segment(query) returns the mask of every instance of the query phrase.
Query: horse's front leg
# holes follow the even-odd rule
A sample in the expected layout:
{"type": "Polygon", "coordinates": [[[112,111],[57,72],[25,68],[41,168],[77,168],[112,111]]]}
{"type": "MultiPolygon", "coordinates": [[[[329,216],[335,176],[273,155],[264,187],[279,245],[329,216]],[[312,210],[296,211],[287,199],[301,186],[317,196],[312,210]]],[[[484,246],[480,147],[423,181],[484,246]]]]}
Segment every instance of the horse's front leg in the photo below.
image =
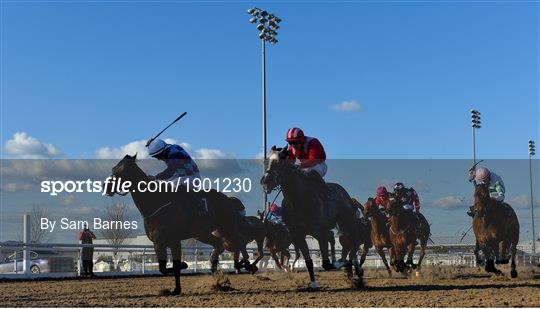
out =
{"type": "Polygon", "coordinates": [[[416,244],[415,242],[408,244],[407,249],[407,256],[406,265],[413,268],[413,269],[416,268],[416,265],[414,265],[413,258],[414,253],[416,244]]]}
{"type": "Polygon", "coordinates": [[[368,245],[365,242],[362,247],[362,254],[360,258],[360,265],[358,266],[362,267],[365,262],[369,249],[368,245]]]}
{"type": "Polygon", "coordinates": [[[310,288],[313,289],[318,289],[318,284],[315,278],[314,271],[314,267],[313,262],[310,255],[309,248],[305,239],[305,235],[295,235],[291,238],[293,238],[293,242],[294,244],[302,254],[304,258],[306,267],[308,271],[310,280],[310,288]]]}
{"type": "Polygon", "coordinates": [[[480,246],[477,240],[475,243],[475,246],[474,253],[475,257],[477,266],[479,265],[483,265],[485,261],[480,258],[480,252],[479,254],[480,248],[480,246]]]}
{"type": "Polygon", "coordinates": [[[257,263],[264,257],[264,239],[265,238],[256,240],[257,246],[257,257],[250,267],[250,270],[252,273],[253,274],[258,271],[257,263]]]}
{"type": "Polygon", "coordinates": [[[331,261],[333,265],[335,265],[337,261],[336,257],[335,242],[335,238],[333,233],[329,233],[329,241],[330,249],[331,261]]]}
{"type": "Polygon", "coordinates": [[[507,251],[509,244],[508,242],[503,240],[498,243],[498,255],[496,260],[496,264],[508,264],[509,260],[507,257],[507,251]]]}
{"type": "Polygon", "coordinates": [[[207,244],[212,245],[213,249],[209,257],[209,260],[211,264],[211,271],[213,275],[217,270],[218,268],[219,259],[219,255],[224,251],[222,245],[223,247],[222,241],[221,239],[211,234],[207,234],[209,235],[204,235],[197,238],[200,241],[207,244]]]}
{"type": "Polygon", "coordinates": [[[327,233],[323,232],[318,233],[317,237],[316,238],[319,244],[320,251],[321,253],[322,262],[322,266],[324,270],[331,270],[335,269],[334,265],[330,262],[328,252],[328,245],[329,241],[327,233]]]}
{"type": "MultiPolygon", "coordinates": [[[[386,268],[389,275],[390,276],[392,275],[390,267],[386,258],[385,255],[383,248],[377,248],[377,251],[383,262],[386,268]]],[[[390,249],[389,251],[389,256],[391,256],[390,249]]]]}
{"type": "Polygon", "coordinates": [[[240,250],[233,250],[234,270],[235,269],[236,274],[239,274],[241,271],[242,266],[243,268],[243,264],[241,262],[240,264],[239,258],[240,254],[240,250]]]}
{"type": "Polygon", "coordinates": [[[181,251],[181,246],[180,241],[177,246],[172,246],[171,248],[171,252],[173,260],[173,272],[175,279],[175,288],[171,293],[171,295],[180,295],[181,293],[181,288],[180,279],[181,269],[183,269],[186,263],[182,262],[181,259],[182,256],[181,251]]]}
{"type": "Polygon", "coordinates": [[[171,273],[171,269],[166,268],[167,264],[167,249],[166,245],[165,245],[160,242],[154,242],[154,249],[159,265],[159,270],[163,275],[167,275],[171,273]]]}

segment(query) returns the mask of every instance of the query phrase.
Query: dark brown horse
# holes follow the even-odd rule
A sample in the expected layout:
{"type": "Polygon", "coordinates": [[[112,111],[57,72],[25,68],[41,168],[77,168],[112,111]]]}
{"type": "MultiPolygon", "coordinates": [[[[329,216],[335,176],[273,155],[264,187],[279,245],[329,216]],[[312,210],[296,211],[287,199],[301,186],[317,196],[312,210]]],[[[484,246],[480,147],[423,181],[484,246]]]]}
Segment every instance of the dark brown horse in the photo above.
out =
{"type": "Polygon", "coordinates": [[[388,212],[390,216],[389,220],[390,224],[390,234],[395,254],[395,258],[394,262],[397,272],[404,272],[412,267],[420,271],[422,261],[425,255],[425,251],[430,235],[430,225],[421,213],[416,214],[419,222],[414,218],[415,214],[411,211],[405,210],[402,205],[395,197],[391,196],[389,200],[389,205],[388,212]],[[420,242],[421,250],[417,265],[413,264],[413,256],[417,243],[417,238],[420,242]],[[407,259],[404,263],[405,255],[407,255],[407,259]]]}
{"type": "MultiPolygon", "coordinates": [[[[263,258],[264,254],[264,240],[266,235],[265,226],[263,222],[258,217],[252,216],[241,217],[240,229],[240,233],[243,235],[246,242],[241,250],[242,255],[243,259],[239,263],[235,263],[234,267],[238,274],[243,267],[253,274],[258,270],[256,264],[263,258]],[[249,256],[246,247],[251,241],[255,241],[257,245],[257,257],[252,264],[249,261],[249,256]]],[[[224,248],[230,251],[234,248],[224,248]]],[[[238,260],[238,257],[235,257],[235,260],[238,260]]]]}
{"type": "Polygon", "coordinates": [[[508,254],[510,251],[511,261],[511,278],[517,277],[515,258],[516,254],[516,247],[519,240],[519,224],[517,216],[515,212],[510,205],[494,201],[490,196],[487,184],[479,184],[475,186],[475,201],[474,201],[476,212],[473,219],[473,228],[478,246],[482,251],[486,259],[485,270],[491,272],[498,274],[503,274],[495,266],[495,262],[498,264],[509,264],[508,254]]]}
{"type": "MultiPolygon", "coordinates": [[[[164,274],[174,274],[175,280],[175,288],[170,294],[177,295],[181,294],[180,275],[181,269],[187,268],[187,264],[181,262],[181,240],[194,238],[213,247],[210,257],[213,273],[217,268],[219,255],[223,252],[223,244],[228,243],[232,250],[237,252],[242,249],[243,239],[238,230],[238,216],[232,200],[225,195],[216,191],[212,191],[204,194],[208,208],[208,215],[199,215],[201,206],[191,194],[186,192],[146,192],[139,191],[138,183],[148,183],[152,180],[136,165],[136,156],[126,155],[112,170],[112,175],[121,186],[125,184],[132,197],[135,204],[144,219],[144,226],[147,237],[154,243],[154,248],[159,264],[159,271],[164,274]],[[171,250],[173,265],[172,269],[166,267],[167,259],[167,247],[171,250]]],[[[121,194],[108,185],[107,190],[107,195],[121,194]]]]}
{"type": "MultiPolygon", "coordinates": [[[[269,193],[279,186],[282,190],[284,199],[283,208],[283,220],[289,230],[293,244],[302,252],[309,275],[311,288],[318,288],[313,269],[313,265],[306,240],[306,235],[311,235],[318,240],[323,262],[323,268],[328,269],[334,268],[330,262],[328,255],[328,231],[337,226],[344,237],[350,238],[351,248],[344,248],[344,254],[348,255],[349,259],[346,265],[348,277],[353,278],[352,267],[358,246],[358,231],[354,217],[354,209],[351,198],[344,188],[336,184],[330,183],[326,184],[328,196],[324,196],[312,185],[313,181],[289,160],[287,150],[273,146],[270,153],[268,167],[261,180],[261,184],[265,192],[269,193]]],[[[356,269],[358,275],[360,276],[360,270],[356,269]]]]}
{"type": "MultiPolygon", "coordinates": [[[[362,267],[365,261],[370,249],[373,245],[372,241],[370,237],[371,227],[365,216],[363,218],[355,216],[357,226],[358,230],[359,240],[358,245],[362,247],[362,251],[358,267],[362,267]]],[[[363,214],[364,207],[356,198],[351,198],[353,204],[356,209],[357,215],[363,214]]],[[[350,246],[348,238],[345,238],[340,235],[339,239],[342,247],[346,247],[350,246]]],[[[358,263],[358,259],[355,259],[354,263],[358,263]]]]}
{"type": "MultiPolygon", "coordinates": [[[[292,243],[288,229],[282,224],[272,222],[268,220],[264,220],[264,224],[266,229],[265,248],[269,251],[270,255],[275,261],[278,268],[285,271],[292,270],[300,255],[299,249],[293,245],[295,252],[295,258],[291,265],[289,265],[291,256],[289,248],[292,243]]],[[[335,239],[333,231],[328,231],[328,236],[332,260],[332,264],[336,262],[335,249],[335,239]]],[[[262,213],[258,213],[260,218],[264,217],[262,213]]]]}
{"type": "Polygon", "coordinates": [[[376,204],[374,199],[370,197],[364,205],[363,216],[370,219],[371,229],[370,238],[377,252],[381,258],[390,276],[391,274],[391,270],[385,255],[384,251],[385,247],[388,251],[390,257],[391,265],[396,259],[395,255],[388,225],[387,227],[388,220],[386,217],[376,204]]]}
{"type": "MultiPolygon", "coordinates": [[[[265,220],[264,223],[266,229],[265,248],[269,251],[270,255],[274,260],[278,268],[285,271],[290,270],[289,266],[289,262],[291,257],[289,248],[292,243],[289,233],[288,229],[282,224],[270,222],[269,220],[265,220]]],[[[295,259],[292,265],[294,265],[298,258],[300,254],[298,249],[294,247],[296,252],[295,259]]]]}

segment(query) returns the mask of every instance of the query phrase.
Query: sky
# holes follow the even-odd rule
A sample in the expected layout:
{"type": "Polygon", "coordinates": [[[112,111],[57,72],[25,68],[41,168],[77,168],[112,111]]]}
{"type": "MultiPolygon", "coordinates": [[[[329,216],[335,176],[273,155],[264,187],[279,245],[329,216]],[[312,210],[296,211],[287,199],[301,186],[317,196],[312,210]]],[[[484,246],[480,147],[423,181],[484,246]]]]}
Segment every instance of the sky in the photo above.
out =
{"type": "MultiPolygon", "coordinates": [[[[329,159],[470,159],[472,155],[470,108],[481,110],[483,127],[477,131],[477,156],[486,159],[526,159],[528,139],[538,140],[540,112],[539,105],[539,2],[387,1],[292,1],[234,1],[5,1],[1,2],[0,109],[0,154],[3,159],[79,159],[117,159],[127,153],[144,153],[144,141],[158,132],[181,113],[187,111],[188,115],[162,136],[182,144],[197,159],[253,159],[261,156],[261,43],[246,11],[255,4],[282,18],[277,45],[267,47],[267,93],[268,145],[283,145],[286,128],[299,125],[307,135],[321,139],[329,159]]],[[[512,198],[526,194],[528,176],[525,168],[520,189],[512,192],[512,198]]],[[[442,193],[431,200],[460,194],[442,193]]],[[[452,219],[462,220],[462,212],[455,212],[452,219]]],[[[11,192],[3,186],[2,195],[6,199],[11,192]]],[[[372,178],[374,188],[384,177],[372,178]]],[[[360,194],[352,183],[351,191],[360,194]]]]}

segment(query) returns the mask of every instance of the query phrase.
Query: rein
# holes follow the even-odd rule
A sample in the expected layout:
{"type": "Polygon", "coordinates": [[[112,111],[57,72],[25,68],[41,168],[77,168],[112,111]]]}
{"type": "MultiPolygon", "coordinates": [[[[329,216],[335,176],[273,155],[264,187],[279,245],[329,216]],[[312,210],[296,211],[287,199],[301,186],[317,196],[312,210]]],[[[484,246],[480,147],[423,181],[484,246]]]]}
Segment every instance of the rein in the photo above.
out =
{"type": "Polygon", "coordinates": [[[409,220],[409,223],[406,229],[400,232],[395,232],[391,224],[390,225],[390,232],[395,235],[401,235],[407,232],[408,231],[409,231],[411,224],[409,220]]]}
{"type": "Polygon", "coordinates": [[[169,202],[163,205],[156,210],[151,214],[148,216],[142,217],[145,219],[149,219],[156,215],[159,212],[163,209],[167,207],[172,204],[172,201],[169,201],[169,202]]]}

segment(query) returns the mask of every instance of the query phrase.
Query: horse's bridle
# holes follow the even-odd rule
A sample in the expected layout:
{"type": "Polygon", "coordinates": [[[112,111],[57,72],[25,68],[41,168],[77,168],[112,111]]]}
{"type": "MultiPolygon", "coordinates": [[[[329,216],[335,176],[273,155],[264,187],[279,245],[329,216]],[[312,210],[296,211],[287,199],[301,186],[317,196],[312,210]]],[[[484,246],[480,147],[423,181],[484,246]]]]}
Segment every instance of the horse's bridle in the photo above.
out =
{"type": "MultiPolygon", "coordinates": [[[[130,192],[128,191],[124,192],[126,193],[121,193],[116,191],[112,189],[111,190],[110,194],[108,191],[106,194],[111,197],[115,195],[125,196],[130,192]]],[[[116,179],[120,178],[115,176],[115,175],[109,176],[112,178],[118,178],[116,179]]]]}
{"type": "Polygon", "coordinates": [[[279,184],[281,180],[281,176],[280,173],[279,173],[274,170],[272,170],[268,169],[265,173],[266,174],[265,176],[266,178],[266,175],[270,175],[275,183],[276,185],[275,187],[271,189],[268,193],[270,193],[276,190],[280,190],[280,186],[279,184]]]}

